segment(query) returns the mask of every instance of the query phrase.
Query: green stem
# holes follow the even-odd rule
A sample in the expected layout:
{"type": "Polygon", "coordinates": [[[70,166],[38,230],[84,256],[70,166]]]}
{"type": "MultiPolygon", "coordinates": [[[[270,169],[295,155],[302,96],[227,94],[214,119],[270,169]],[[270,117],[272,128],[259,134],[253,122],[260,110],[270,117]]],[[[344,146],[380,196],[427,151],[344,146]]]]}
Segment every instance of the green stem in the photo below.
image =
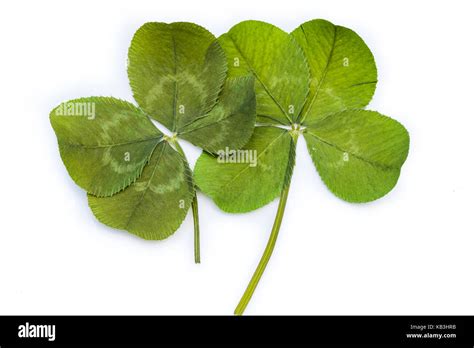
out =
{"type": "Polygon", "coordinates": [[[283,189],[280,195],[280,199],[277,212],[271,232],[270,236],[263,254],[257,267],[242,297],[234,311],[234,315],[242,315],[244,312],[261,278],[270,259],[274,249],[283,218],[291,182],[291,178],[296,154],[296,146],[301,130],[299,125],[293,125],[290,134],[293,140],[291,144],[289,162],[286,171],[287,171],[285,180],[286,184],[283,189]]]}
{"type": "MultiPolygon", "coordinates": [[[[193,198],[192,204],[192,208],[194,227],[194,256],[196,264],[200,263],[200,233],[199,224],[198,207],[197,194],[195,190],[195,194],[193,198]]],[[[185,154],[182,148],[176,139],[173,139],[172,142],[175,145],[176,149],[184,158],[187,161],[185,154]]]]}
{"type": "Polygon", "coordinates": [[[243,314],[253,294],[264,271],[272,254],[278,235],[283,217],[288,195],[289,189],[290,184],[288,183],[287,187],[282,191],[277,212],[270,236],[266,246],[265,250],[259,263],[248,285],[246,290],[241,299],[234,312],[234,314],[239,315],[243,314]]]}
{"type": "Polygon", "coordinates": [[[194,250],[195,262],[196,264],[200,263],[200,237],[199,224],[198,207],[197,194],[196,192],[192,203],[192,207],[194,226],[194,250]]]}

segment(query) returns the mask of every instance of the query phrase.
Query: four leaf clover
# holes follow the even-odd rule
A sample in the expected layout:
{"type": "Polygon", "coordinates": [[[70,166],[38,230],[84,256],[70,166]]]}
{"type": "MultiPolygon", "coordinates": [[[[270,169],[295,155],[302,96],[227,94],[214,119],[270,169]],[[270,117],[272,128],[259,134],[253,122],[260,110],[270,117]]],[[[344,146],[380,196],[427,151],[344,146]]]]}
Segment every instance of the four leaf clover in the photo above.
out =
{"type": "Polygon", "coordinates": [[[139,107],[118,99],[106,97],[94,97],[77,99],[61,104],[51,112],[50,119],[57,136],[61,156],[70,175],[77,184],[88,192],[89,205],[100,222],[115,228],[125,230],[145,239],[158,240],[166,238],[175,232],[184,219],[189,209],[193,205],[195,228],[195,261],[200,263],[199,246],[199,232],[195,186],[190,168],[177,138],[182,138],[211,153],[224,147],[239,148],[247,142],[253,131],[255,120],[254,77],[248,76],[227,78],[227,64],[225,54],[215,37],[205,29],[192,23],[146,23],[135,33],[129,51],[128,73],[132,90],[139,107]],[[153,125],[152,118],[170,130],[171,134],[165,135],[153,125]]]}
{"type": "Polygon", "coordinates": [[[323,20],[312,20],[301,25],[289,34],[270,24],[257,21],[243,21],[217,39],[205,29],[192,23],[146,23],[135,33],[129,51],[128,74],[134,97],[138,105],[110,97],[80,98],[61,104],[51,112],[50,119],[57,136],[61,157],[72,179],[88,193],[89,204],[95,216],[106,225],[128,231],[142,238],[155,240],[167,238],[177,230],[191,206],[194,215],[195,237],[195,261],[199,263],[199,229],[196,187],[209,196],[224,211],[234,213],[248,212],[259,208],[280,197],[277,213],[267,246],[254,274],[235,311],[241,315],[247,306],[272,254],[283,218],[296,157],[296,144],[302,135],[317,171],[328,189],[343,200],[356,203],[369,202],[384,196],[395,186],[409,150],[409,134],[400,123],[375,111],[364,110],[375,92],[377,72],[373,55],[362,39],[354,31],[323,20]],[[186,140],[203,150],[192,172],[177,138],[186,140]],[[223,148],[255,153],[255,161],[222,160],[223,148]],[[166,135],[153,125],[152,119],[167,128],[171,134],[166,135]]]}
{"type": "Polygon", "coordinates": [[[270,24],[256,21],[245,21],[236,25],[219,39],[229,61],[229,76],[236,77],[252,74],[255,78],[255,87],[257,99],[257,125],[249,142],[243,149],[257,152],[257,166],[246,163],[223,163],[213,154],[203,153],[196,163],[195,170],[196,183],[203,192],[211,197],[220,208],[227,212],[240,213],[254,210],[280,197],[279,207],[267,246],[247,289],[234,312],[241,315],[247,306],[273,251],[283,216],[295,161],[296,146],[299,136],[303,135],[315,166],[326,186],[337,196],[349,202],[368,202],[384,196],[395,186],[408,153],[409,143],[408,133],[400,123],[377,112],[362,109],[371,101],[377,81],[377,73],[374,59],[369,49],[360,37],[350,29],[334,25],[324,20],[313,20],[303,24],[289,34],[270,24]]]}

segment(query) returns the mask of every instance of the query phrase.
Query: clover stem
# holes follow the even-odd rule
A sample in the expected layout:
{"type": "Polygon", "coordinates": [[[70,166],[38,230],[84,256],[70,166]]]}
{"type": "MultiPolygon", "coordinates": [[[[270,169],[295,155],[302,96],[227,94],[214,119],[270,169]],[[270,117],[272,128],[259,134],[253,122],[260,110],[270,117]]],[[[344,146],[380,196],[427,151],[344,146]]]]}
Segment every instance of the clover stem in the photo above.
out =
{"type": "Polygon", "coordinates": [[[242,315],[250,300],[266,267],[269,260],[272,254],[278,235],[282,221],[287,200],[289,189],[290,184],[288,183],[285,189],[282,191],[277,212],[270,236],[266,246],[265,250],[259,263],[241,299],[234,312],[234,314],[238,315],[242,315]]]}
{"type": "Polygon", "coordinates": [[[195,193],[192,204],[192,208],[194,225],[194,249],[195,263],[200,263],[200,238],[199,223],[198,208],[197,193],[195,193]]]}
{"type": "MultiPolygon", "coordinates": [[[[195,191],[192,203],[191,202],[193,216],[194,230],[194,256],[196,264],[200,263],[200,232],[199,225],[198,206],[197,195],[196,191],[195,191]]],[[[175,145],[176,149],[184,158],[187,163],[187,159],[183,150],[177,140],[174,138],[169,140],[175,145]]]]}
{"type": "Polygon", "coordinates": [[[292,125],[292,128],[289,132],[293,140],[291,144],[289,161],[287,166],[285,182],[286,182],[280,195],[280,199],[277,212],[271,232],[270,236],[263,254],[257,267],[243,295],[234,311],[234,315],[242,315],[244,312],[261,278],[270,259],[274,249],[283,218],[290,187],[295,157],[296,155],[296,147],[298,138],[302,131],[299,125],[292,125]]]}

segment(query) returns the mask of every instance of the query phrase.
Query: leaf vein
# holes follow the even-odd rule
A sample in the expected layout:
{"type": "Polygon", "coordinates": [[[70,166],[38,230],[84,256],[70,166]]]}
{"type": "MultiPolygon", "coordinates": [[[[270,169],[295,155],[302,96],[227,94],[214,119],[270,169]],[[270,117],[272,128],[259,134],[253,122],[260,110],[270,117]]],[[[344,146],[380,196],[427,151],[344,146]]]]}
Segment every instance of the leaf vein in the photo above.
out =
{"type": "MultiPolygon", "coordinates": [[[[156,171],[158,164],[160,161],[163,155],[166,146],[167,145],[163,146],[158,158],[157,159],[152,173],[145,189],[137,202],[131,212],[130,216],[129,216],[125,225],[124,229],[127,229],[130,223],[138,208],[141,204],[150,186],[156,171]]],[[[157,144],[153,150],[153,152],[155,151],[157,144]]]]}
{"type": "Polygon", "coordinates": [[[341,147],[328,141],[309,131],[307,133],[312,136],[318,141],[336,149],[337,150],[341,152],[346,153],[355,158],[371,165],[378,168],[388,170],[397,170],[400,168],[396,166],[390,166],[375,162],[356,154],[350,151],[342,149],[341,147]]]}
{"type": "MultiPolygon", "coordinates": [[[[276,141],[284,135],[286,134],[286,132],[282,132],[280,135],[273,140],[265,147],[263,151],[260,152],[257,156],[257,160],[273,145],[276,141]]],[[[228,182],[224,185],[221,187],[226,187],[234,181],[244,172],[248,169],[250,168],[250,164],[247,164],[247,166],[243,168],[240,172],[238,172],[236,176],[235,176],[228,182]]]]}
{"type": "MultiPolygon", "coordinates": [[[[303,123],[314,104],[318,96],[322,86],[325,80],[332,58],[335,46],[335,44],[337,36],[337,26],[335,26],[332,44],[327,63],[323,72],[321,79],[318,84],[316,91],[305,113],[302,117],[301,123],[303,123]]],[[[306,39],[306,34],[303,30],[303,32],[305,36],[306,39]]]]}
{"type": "Polygon", "coordinates": [[[233,38],[229,36],[230,38],[239,54],[240,54],[247,64],[250,70],[255,77],[260,83],[266,92],[288,120],[291,125],[292,121],[284,109],[272,94],[269,89],[265,84],[246,58],[233,38]]]}
{"type": "Polygon", "coordinates": [[[132,144],[136,144],[153,140],[161,140],[162,136],[160,135],[158,136],[144,139],[125,142],[112,144],[87,145],[79,144],[74,143],[60,142],[61,145],[64,145],[72,147],[82,147],[88,149],[100,148],[104,148],[118,146],[128,145],[132,144]]]}

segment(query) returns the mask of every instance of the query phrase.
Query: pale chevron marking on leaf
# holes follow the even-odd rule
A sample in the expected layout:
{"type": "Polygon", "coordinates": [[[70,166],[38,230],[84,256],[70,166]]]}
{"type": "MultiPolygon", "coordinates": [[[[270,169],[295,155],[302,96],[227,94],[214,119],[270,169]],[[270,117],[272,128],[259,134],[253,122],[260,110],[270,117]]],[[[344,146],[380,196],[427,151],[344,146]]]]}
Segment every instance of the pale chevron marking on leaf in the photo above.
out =
{"type": "MultiPolygon", "coordinates": [[[[263,150],[258,152],[257,159],[257,160],[263,156],[273,145],[275,143],[283,136],[287,133],[283,132],[279,135],[279,136],[272,140],[263,150]]],[[[246,171],[250,168],[250,165],[247,165],[239,172],[229,181],[225,183],[222,187],[224,188],[228,186],[232,183],[246,171]]],[[[261,163],[259,164],[262,169],[263,167],[265,171],[269,171],[273,168],[272,167],[271,165],[266,165],[265,163],[261,163]]]]}
{"type": "Polygon", "coordinates": [[[244,76],[246,77],[228,78],[225,84],[218,103],[214,107],[211,111],[202,117],[191,122],[179,130],[177,136],[190,142],[208,152],[215,153],[226,147],[238,149],[245,145],[251,137],[255,123],[256,117],[256,101],[253,87],[254,85],[254,76],[244,76]]]}
{"type": "Polygon", "coordinates": [[[307,128],[304,134],[311,157],[321,178],[328,188],[337,196],[349,202],[367,202],[380,198],[389,192],[395,185],[398,179],[401,168],[408,154],[409,144],[409,136],[405,128],[398,122],[377,112],[357,109],[344,111],[330,115],[323,120],[307,128]]]}
{"type": "Polygon", "coordinates": [[[207,113],[216,104],[226,76],[227,67],[225,55],[214,36],[204,28],[192,23],[179,22],[170,24],[160,23],[146,23],[136,32],[129,50],[129,58],[128,75],[135,99],[146,112],[173,132],[180,128],[181,124],[207,113]],[[178,109],[181,105],[185,107],[185,114],[178,113],[178,109]]]}
{"type": "Polygon", "coordinates": [[[76,103],[89,103],[94,106],[95,116],[92,120],[79,116],[67,116],[57,112],[58,108],[53,109],[50,116],[51,123],[57,136],[61,157],[69,173],[75,182],[90,193],[99,196],[110,196],[122,190],[137,179],[150,157],[156,144],[162,139],[162,134],[142,111],[133,105],[119,99],[102,97],[79,98],[68,102],[72,105],[76,103]],[[130,158],[125,161],[124,156],[125,152],[129,152],[130,158]]]}
{"type": "Polygon", "coordinates": [[[187,163],[183,157],[173,149],[167,141],[163,141],[157,147],[139,179],[125,190],[111,197],[99,198],[89,195],[89,203],[96,217],[102,222],[112,227],[126,230],[142,238],[155,240],[167,238],[177,229],[185,217],[195,193],[191,172],[187,163]],[[180,208],[180,200],[183,201],[184,206],[180,208]]]}
{"type": "Polygon", "coordinates": [[[293,143],[288,130],[271,126],[260,126],[255,128],[254,133],[248,144],[243,147],[242,151],[256,151],[256,167],[251,167],[249,163],[219,163],[218,157],[203,153],[196,163],[195,168],[195,179],[198,186],[202,191],[210,196],[219,207],[225,211],[237,213],[250,211],[258,208],[268,203],[278,197],[286,181],[285,176],[287,172],[288,163],[292,161],[290,148],[293,143]]]}

